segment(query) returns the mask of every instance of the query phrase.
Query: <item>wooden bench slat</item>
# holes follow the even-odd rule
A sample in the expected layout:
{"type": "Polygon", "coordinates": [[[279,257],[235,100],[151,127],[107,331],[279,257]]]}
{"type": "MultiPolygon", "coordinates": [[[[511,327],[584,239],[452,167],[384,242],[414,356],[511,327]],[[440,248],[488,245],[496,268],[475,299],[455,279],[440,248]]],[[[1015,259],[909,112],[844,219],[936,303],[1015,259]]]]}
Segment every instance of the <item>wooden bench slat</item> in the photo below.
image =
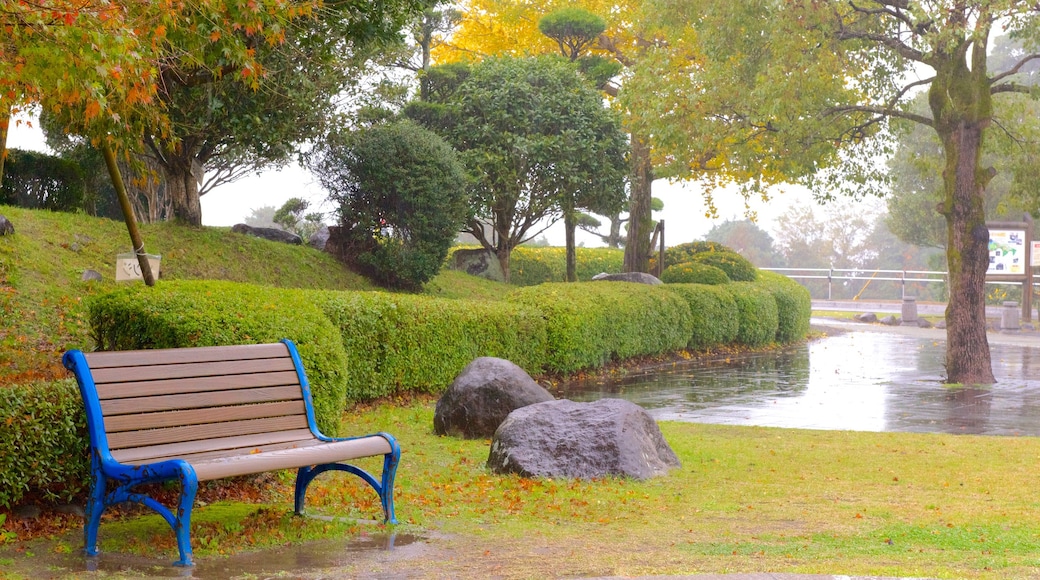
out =
{"type": "Polygon", "coordinates": [[[304,429],[307,429],[306,416],[293,416],[269,417],[237,421],[232,421],[116,433],[109,433],[109,445],[111,450],[146,447],[182,442],[198,441],[236,436],[304,429]]]}
{"type": "Polygon", "coordinates": [[[126,464],[138,465],[177,458],[186,460],[190,463],[239,455],[260,453],[286,449],[295,449],[327,444],[315,438],[309,440],[297,440],[256,446],[256,445],[245,448],[225,449],[185,455],[156,457],[141,461],[127,461],[126,464]]]}
{"type": "Polygon", "coordinates": [[[224,421],[232,421],[292,415],[303,415],[305,420],[306,407],[302,399],[301,400],[268,403],[149,413],[105,417],[105,431],[110,434],[131,431],[202,424],[224,421]]]}
{"type": "Polygon", "coordinates": [[[134,367],[120,367],[101,369],[93,371],[94,384],[179,378],[203,377],[278,371],[295,370],[291,357],[269,359],[241,360],[134,367]]]}
{"type": "Polygon", "coordinates": [[[299,377],[295,371],[278,371],[272,372],[193,378],[168,379],[102,384],[96,385],[100,400],[172,394],[182,394],[199,392],[273,386],[299,385],[299,377]]]}
{"type": "Polygon", "coordinates": [[[162,349],[130,351],[114,351],[83,353],[90,367],[95,371],[106,368],[128,366],[147,366],[183,363],[282,357],[288,356],[288,349],[283,343],[266,344],[162,349]]]}
{"type": "Polygon", "coordinates": [[[101,401],[102,412],[105,417],[119,415],[187,409],[197,409],[217,406],[293,400],[301,400],[302,394],[299,386],[281,386],[227,391],[216,391],[178,395],[170,395],[101,401]]]}
{"type": "Polygon", "coordinates": [[[309,429],[298,430],[248,435],[206,440],[167,444],[148,447],[140,447],[113,451],[112,455],[115,460],[122,463],[138,463],[154,461],[158,458],[176,457],[181,458],[195,454],[225,451],[233,449],[255,449],[266,445],[296,441],[310,441],[315,439],[309,429]]]}
{"type": "Polygon", "coordinates": [[[220,459],[188,461],[194,466],[199,481],[298,467],[302,464],[312,465],[350,460],[358,458],[386,454],[392,451],[390,444],[382,437],[372,436],[352,440],[335,442],[297,448],[243,455],[220,459]]]}

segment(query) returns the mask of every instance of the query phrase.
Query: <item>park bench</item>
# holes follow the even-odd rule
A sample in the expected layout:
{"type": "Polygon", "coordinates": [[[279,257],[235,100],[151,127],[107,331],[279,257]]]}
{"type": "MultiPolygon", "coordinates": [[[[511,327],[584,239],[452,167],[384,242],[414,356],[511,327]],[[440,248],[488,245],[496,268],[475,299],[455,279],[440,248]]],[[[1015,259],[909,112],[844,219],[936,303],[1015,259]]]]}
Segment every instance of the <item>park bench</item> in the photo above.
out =
{"type": "Polygon", "coordinates": [[[400,450],[393,437],[384,433],[352,438],[335,439],[324,436],[317,430],[309,387],[298,352],[291,341],[270,344],[88,353],[72,350],[64,354],[63,364],[75,374],[85,406],[91,451],[91,486],[84,528],[86,554],[97,555],[97,534],[103,510],[120,502],[136,502],[155,510],[169,523],[177,538],[179,554],[178,566],[193,566],[189,522],[199,481],[296,468],[295,513],[302,514],[307,487],[315,476],[332,469],[356,474],[375,489],[381,500],[386,522],[395,523],[392,491],[400,450]],[[153,498],[132,489],[141,484],[180,480],[181,492],[175,513],[153,498]],[[384,457],[381,480],[345,461],[380,455],[384,457]]]}

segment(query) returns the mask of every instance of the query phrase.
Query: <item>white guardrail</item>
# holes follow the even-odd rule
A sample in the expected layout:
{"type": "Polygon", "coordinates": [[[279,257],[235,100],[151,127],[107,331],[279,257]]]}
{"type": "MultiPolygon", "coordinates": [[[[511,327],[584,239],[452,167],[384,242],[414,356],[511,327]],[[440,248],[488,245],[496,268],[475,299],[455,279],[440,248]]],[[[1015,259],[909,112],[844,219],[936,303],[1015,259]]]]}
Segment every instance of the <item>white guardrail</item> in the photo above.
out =
{"type": "MultiPolygon", "coordinates": [[[[933,283],[946,284],[948,274],[944,271],[846,269],[834,268],[779,268],[767,267],[761,269],[779,273],[796,280],[825,280],[827,284],[827,299],[832,300],[832,290],[834,284],[856,283],[866,285],[873,281],[882,282],[898,282],[900,286],[900,293],[899,300],[907,297],[907,284],[914,283],[933,283]]],[[[1022,282],[994,281],[987,281],[987,284],[1022,286],[1022,282]]],[[[1038,281],[1034,286],[1040,285],[1038,281]]]]}

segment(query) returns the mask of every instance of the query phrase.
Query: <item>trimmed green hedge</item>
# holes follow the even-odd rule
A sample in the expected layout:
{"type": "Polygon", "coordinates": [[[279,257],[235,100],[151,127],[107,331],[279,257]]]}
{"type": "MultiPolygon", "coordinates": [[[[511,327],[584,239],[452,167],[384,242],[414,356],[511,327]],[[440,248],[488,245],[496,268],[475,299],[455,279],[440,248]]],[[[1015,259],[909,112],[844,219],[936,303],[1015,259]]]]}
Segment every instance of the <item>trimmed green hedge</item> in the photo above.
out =
{"type": "Polygon", "coordinates": [[[612,360],[679,350],[685,346],[691,335],[692,317],[685,299],[663,287],[623,282],[584,282],[580,283],[557,283],[519,289],[507,296],[505,300],[536,308],[543,313],[547,325],[546,370],[562,373],[600,366],[612,360]]]}
{"type": "Polygon", "coordinates": [[[57,502],[68,502],[85,493],[89,480],[89,459],[85,412],[74,379],[54,382],[9,387],[3,390],[4,395],[0,400],[0,417],[4,418],[0,432],[0,506],[8,508],[18,504],[26,494],[33,493],[43,500],[57,502]]]}
{"type": "Polygon", "coordinates": [[[761,270],[756,285],[767,290],[773,295],[778,307],[778,329],[776,335],[776,340],[781,343],[789,343],[804,339],[809,331],[812,306],[810,293],[805,287],[788,277],[778,273],[761,270]]]}
{"type": "Polygon", "coordinates": [[[215,281],[169,281],[158,283],[153,289],[137,284],[96,298],[89,305],[91,326],[99,350],[120,350],[246,344],[274,342],[286,338],[293,340],[298,348],[310,384],[318,427],[325,435],[338,436],[340,421],[345,405],[347,359],[338,330],[311,300],[308,292],[215,281]]]}
{"type": "Polygon", "coordinates": [[[672,246],[665,249],[664,259],[665,261],[665,267],[692,261],[694,256],[707,252],[733,252],[734,250],[720,243],[711,241],[693,241],[672,246]]]}
{"type": "Polygon", "coordinates": [[[491,356],[508,359],[533,374],[541,373],[546,345],[545,323],[539,311],[501,302],[492,303],[373,292],[311,292],[310,297],[339,330],[346,353],[347,384],[346,395],[348,400],[365,400],[409,390],[436,392],[446,389],[462,369],[476,357],[491,356]]]}
{"type": "Polygon", "coordinates": [[[682,284],[668,284],[667,289],[682,297],[688,303],[692,317],[692,330],[687,345],[690,349],[702,349],[731,343],[735,341],[738,335],[740,319],[736,302],[726,285],[682,284]]]}
{"type": "Polygon", "coordinates": [[[762,346],[774,341],[777,334],[779,321],[777,302],[769,291],[752,282],[734,282],[721,287],[729,291],[736,303],[739,316],[739,327],[736,339],[738,343],[753,347],[762,346]]]}
{"type": "Polygon", "coordinates": [[[692,257],[692,261],[721,269],[733,282],[751,282],[756,280],[758,269],[748,260],[736,252],[715,251],[696,254],[692,257]]]}
{"type": "Polygon", "coordinates": [[[730,279],[724,271],[714,266],[691,261],[670,266],[663,271],[661,277],[662,282],[670,284],[678,283],[689,284],[702,284],[715,285],[729,283],[730,279]]]}
{"type": "MultiPolygon", "coordinates": [[[[537,247],[521,246],[514,249],[510,256],[510,283],[520,286],[528,286],[551,282],[566,282],[566,249],[562,247],[537,247]]],[[[620,273],[623,268],[624,251],[619,249],[605,248],[576,248],[576,273],[579,281],[587,281],[599,273],[620,273]]]]}

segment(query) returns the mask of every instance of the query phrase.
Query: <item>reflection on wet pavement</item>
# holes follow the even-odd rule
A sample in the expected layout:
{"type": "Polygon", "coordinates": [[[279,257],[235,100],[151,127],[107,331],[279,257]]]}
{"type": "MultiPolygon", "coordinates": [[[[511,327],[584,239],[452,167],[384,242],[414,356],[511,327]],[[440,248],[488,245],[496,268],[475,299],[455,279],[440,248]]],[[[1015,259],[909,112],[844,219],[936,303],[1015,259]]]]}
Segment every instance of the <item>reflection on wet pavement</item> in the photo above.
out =
{"type": "Polygon", "coordinates": [[[980,388],[943,385],[945,342],[878,332],[849,332],[777,352],[738,355],[729,360],[692,363],[629,376],[614,382],[564,384],[556,396],[586,401],[607,397],[625,398],[644,407],[658,420],[836,430],[935,432],[1001,435],[1040,435],[1040,348],[1020,345],[990,344],[997,384],[980,388]]]}

